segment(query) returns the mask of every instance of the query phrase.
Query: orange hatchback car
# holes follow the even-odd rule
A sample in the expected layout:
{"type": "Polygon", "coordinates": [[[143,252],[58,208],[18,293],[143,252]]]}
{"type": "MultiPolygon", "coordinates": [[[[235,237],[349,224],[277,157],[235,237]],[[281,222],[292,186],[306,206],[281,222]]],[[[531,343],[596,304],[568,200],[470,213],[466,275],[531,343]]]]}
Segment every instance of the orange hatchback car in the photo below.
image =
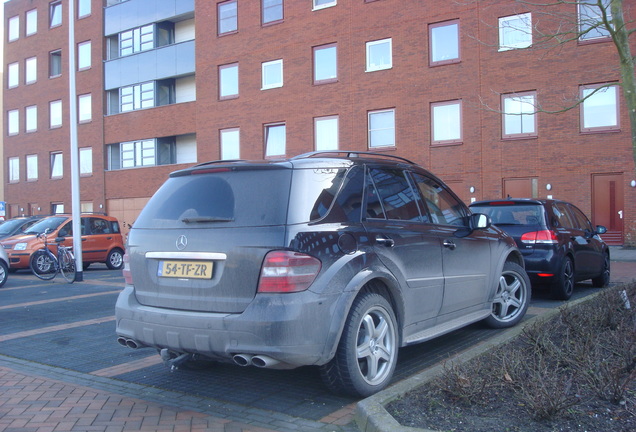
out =
{"type": "MultiPolygon", "coordinates": [[[[94,262],[105,263],[109,269],[121,269],[123,264],[124,246],[119,224],[116,218],[103,215],[91,214],[81,216],[82,261],[84,270],[94,262]]],[[[56,237],[64,237],[63,246],[73,246],[73,232],[71,215],[54,215],[43,219],[33,225],[23,234],[7,238],[1,242],[9,258],[10,269],[25,269],[29,268],[31,256],[35,251],[43,248],[43,240],[36,237],[37,233],[43,233],[46,229],[50,229],[47,239],[55,254],[56,248],[55,241],[56,237]]]]}

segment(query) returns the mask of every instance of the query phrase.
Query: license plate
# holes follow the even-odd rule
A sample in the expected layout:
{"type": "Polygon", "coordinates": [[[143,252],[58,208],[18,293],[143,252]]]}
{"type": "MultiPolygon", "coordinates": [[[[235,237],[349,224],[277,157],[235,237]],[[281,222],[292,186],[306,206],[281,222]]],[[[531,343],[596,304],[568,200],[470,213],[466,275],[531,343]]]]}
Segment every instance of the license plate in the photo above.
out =
{"type": "Polygon", "coordinates": [[[158,269],[158,277],[165,277],[190,278],[207,279],[212,279],[213,262],[209,261],[160,261],[158,269]]]}

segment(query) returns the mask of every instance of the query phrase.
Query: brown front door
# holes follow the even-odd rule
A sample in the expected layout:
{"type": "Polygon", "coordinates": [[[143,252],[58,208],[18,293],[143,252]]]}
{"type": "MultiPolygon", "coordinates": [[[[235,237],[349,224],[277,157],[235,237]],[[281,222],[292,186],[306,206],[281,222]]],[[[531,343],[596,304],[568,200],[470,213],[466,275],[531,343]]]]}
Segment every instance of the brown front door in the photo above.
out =
{"type": "Polygon", "coordinates": [[[607,233],[602,236],[606,243],[612,245],[622,245],[624,240],[623,237],[624,197],[623,192],[623,174],[592,174],[592,223],[595,225],[604,225],[607,229],[607,233]]]}

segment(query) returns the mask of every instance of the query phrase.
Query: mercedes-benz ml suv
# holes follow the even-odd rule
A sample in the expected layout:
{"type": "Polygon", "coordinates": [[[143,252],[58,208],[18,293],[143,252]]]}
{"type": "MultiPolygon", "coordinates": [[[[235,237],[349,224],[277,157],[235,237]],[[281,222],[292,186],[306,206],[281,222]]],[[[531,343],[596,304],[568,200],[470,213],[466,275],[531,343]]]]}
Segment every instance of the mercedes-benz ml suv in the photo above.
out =
{"type": "Polygon", "coordinates": [[[362,152],[311,153],[282,161],[217,161],[174,172],[143,209],[129,234],[124,269],[126,285],[116,302],[117,341],[132,348],[154,347],[171,367],[198,359],[232,362],[242,366],[292,368],[311,364],[319,367],[329,389],[366,397],[389,384],[396,364],[399,347],[428,340],[479,320],[495,328],[512,326],[524,317],[530,298],[530,286],[521,255],[512,238],[490,224],[486,215],[474,214],[439,179],[406,159],[362,152]]]}

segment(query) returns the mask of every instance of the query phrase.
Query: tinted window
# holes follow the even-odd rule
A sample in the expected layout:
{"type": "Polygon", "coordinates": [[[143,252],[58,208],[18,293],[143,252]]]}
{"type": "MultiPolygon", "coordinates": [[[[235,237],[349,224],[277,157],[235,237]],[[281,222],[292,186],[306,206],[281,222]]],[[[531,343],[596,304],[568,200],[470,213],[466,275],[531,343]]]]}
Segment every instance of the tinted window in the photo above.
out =
{"type": "Polygon", "coordinates": [[[430,222],[437,224],[446,225],[465,226],[467,213],[464,205],[457,199],[443,186],[438,182],[432,179],[418,174],[414,174],[414,178],[418,189],[430,215],[430,222]]]}
{"type": "Polygon", "coordinates": [[[482,213],[489,216],[494,224],[499,225],[541,225],[543,221],[543,215],[542,206],[536,205],[486,205],[484,206],[471,206],[471,210],[475,213],[482,213]]]}
{"type": "Polygon", "coordinates": [[[576,226],[570,218],[568,213],[567,208],[564,204],[560,203],[554,203],[553,208],[553,212],[556,218],[555,225],[558,227],[569,228],[573,228],[576,226]]]}
{"type": "Polygon", "coordinates": [[[166,228],[187,226],[193,228],[209,228],[223,223],[223,227],[232,226],[263,226],[284,224],[286,219],[291,177],[291,171],[286,169],[226,170],[220,168],[214,172],[177,176],[169,178],[153,196],[142,211],[134,224],[135,228],[166,228]]]}
{"type": "Polygon", "coordinates": [[[344,222],[359,223],[361,220],[362,202],[362,198],[364,182],[364,169],[359,166],[354,166],[348,172],[342,184],[341,190],[337,195],[329,214],[325,220],[327,222],[344,222]]]}
{"type": "Polygon", "coordinates": [[[384,214],[387,219],[417,221],[421,220],[414,192],[409,183],[402,170],[396,169],[385,169],[371,168],[369,171],[369,186],[375,186],[368,195],[367,213],[367,217],[376,218],[380,217],[379,214],[384,214]],[[379,203],[384,211],[379,210],[379,203]]]}
{"type": "Polygon", "coordinates": [[[337,215],[341,210],[337,206],[333,206],[335,198],[343,184],[346,173],[346,169],[324,168],[318,168],[314,169],[298,169],[293,171],[292,187],[291,191],[289,223],[300,223],[319,220],[326,216],[328,212],[331,213],[330,220],[337,219],[338,221],[345,220],[346,216],[343,214],[337,215]]]}
{"type": "Polygon", "coordinates": [[[576,228],[583,230],[593,231],[591,224],[585,215],[576,207],[570,204],[569,208],[575,222],[576,228]]]}

